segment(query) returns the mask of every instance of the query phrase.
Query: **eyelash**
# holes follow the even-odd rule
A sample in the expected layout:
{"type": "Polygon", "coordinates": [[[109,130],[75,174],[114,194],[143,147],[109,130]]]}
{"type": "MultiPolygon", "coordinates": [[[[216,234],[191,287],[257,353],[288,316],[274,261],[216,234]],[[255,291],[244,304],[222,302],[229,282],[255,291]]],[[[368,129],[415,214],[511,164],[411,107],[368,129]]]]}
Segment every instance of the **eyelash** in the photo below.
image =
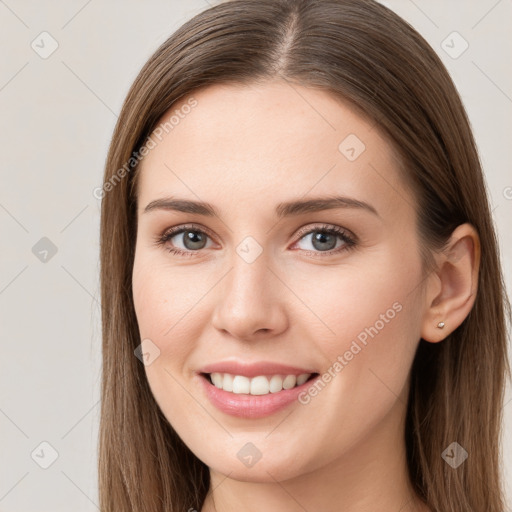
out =
{"type": "MultiPolygon", "coordinates": [[[[306,253],[313,254],[317,257],[329,256],[334,254],[353,249],[357,244],[356,237],[349,235],[347,231],[337,226],[324,224],[320,226],[316,226],[307,230],[301,230],[298,234],[299,237],[296,243],[307,235],[316,232],[320,232],[336,235],[344,241],[344,246],[327,251],[305,251],[306,253]]],[[[183,225],[168,230],[154,239],[157,246],[164,246],[172,238],[177,235],[186,231],[191,231],[210,236],[208,232],[203,229],[199,228],[194,225],[183,225]]],[[[181,256],[192,256],[197,253],[202,250],[192,250],[184,251],[175,247],[165,247],[168,252],[181,256]]]]}

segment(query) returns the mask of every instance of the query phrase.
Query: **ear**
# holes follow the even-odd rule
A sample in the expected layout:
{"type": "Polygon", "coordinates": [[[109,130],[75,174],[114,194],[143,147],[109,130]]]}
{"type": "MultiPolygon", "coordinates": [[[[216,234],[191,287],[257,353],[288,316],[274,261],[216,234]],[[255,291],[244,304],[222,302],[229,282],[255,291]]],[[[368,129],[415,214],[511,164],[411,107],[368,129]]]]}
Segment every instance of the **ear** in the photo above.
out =
{"type": "Polygon", "coordinates": [[[480,242],[478,234],[472,224],[466,223],[459,226],[454,230],[446,247],[442,252],[436,254],[437,267],[427,279],[425,299],[425,309],[422,321],[421,337],[426,341],[435,343],[444,339],[460,325],[472,309],[476,297],[480,260],[480,242]],[[440,322],[444,323],[444,327],[440,328],[440,322]]]}

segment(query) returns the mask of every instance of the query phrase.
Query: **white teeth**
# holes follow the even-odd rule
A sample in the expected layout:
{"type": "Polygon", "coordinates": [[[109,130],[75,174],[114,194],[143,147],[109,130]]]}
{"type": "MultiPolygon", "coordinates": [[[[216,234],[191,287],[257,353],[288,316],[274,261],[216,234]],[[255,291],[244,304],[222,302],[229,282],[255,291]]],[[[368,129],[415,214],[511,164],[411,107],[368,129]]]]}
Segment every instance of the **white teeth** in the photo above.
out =
{"type": "Polygon", "coordinates": [[[287,376],[286,376],[283,382],[283,389],[290,389],[296,386],[296,376],[294,375],[289,375],[287,376]]]}
{"type": "Polygon", "coordinates": [[[210,375],[212,382],[216,387],[221,388],[223,387],[223,378],[222,374],[218,373],[213,373],[210,375]]]}
{"type": "Polygon", "coordinates": [[[297,377],[297,385],[301,385],[305,383],[311,374],[302,374],[297,377]]]}
{"type": "Polygon", "coordinates": [[[221,384],[220,388],[221,387],[226,391],[233,391],[233,381],[234,379],[232,375],[228,374],[224,374],[223,379],[222,381],[222,374],[218,374],[221,376],[220,382],[221,384]]]}
{"type": "MultiPolygon", "coordinates": [[[[250,390],[250,383],[251,383],[250,379],[244,376],[240,376],[236,375],[238,376],[234,376],[233,381],[232,388],[233,386],[233,393],[240,394],[244,393],[245,394],[249,394],[250,390]]],[[[222,374],[220,378],[223,378],[222,374]]]]}
{"type": "Polygon", "coordinates": [[[250,384],[250,394],[255,395],[263,395],[269,393],[269,383],[268,379],[264,376],[258,376],[251,379],[250,384]]]}
{"type": "Polygon", "coordinates": [[[275,393],[281,391],[283,388],[282,383],[283,385],[283,381],[281,376],[279,375],[275,375],[271,377],[270,382],[270,387],[269,385],[270,392],[275,393]]]}
{"type": "Polygon", "coordinates": [[[280,375],[274,375],[269,379],[265,376],[258,376],[251,379],[244,376],[215,372],[210,374],[211,381],[217,388],[237,394],[264,395],[271,393],[275,393],[295,387],[295,386],[304,384],[312,374],[307,373],[298,375],[288,375],[284,376],[280,375]]]}

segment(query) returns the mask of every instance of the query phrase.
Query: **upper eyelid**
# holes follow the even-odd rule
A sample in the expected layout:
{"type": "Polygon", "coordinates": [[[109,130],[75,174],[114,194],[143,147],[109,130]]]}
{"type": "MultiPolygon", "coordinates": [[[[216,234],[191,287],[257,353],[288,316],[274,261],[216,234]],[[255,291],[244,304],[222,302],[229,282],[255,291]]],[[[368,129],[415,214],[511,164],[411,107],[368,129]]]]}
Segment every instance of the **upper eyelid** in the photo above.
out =
{"type": "Polygon", "coordinates": [[[161,236],[164,237],[168,235],[171,237],[178,235],[187,230],[203,232],[209,236],[214,240],[215,237],[210,230],[201,226],[193,224],[183,224],[164,230],[161,236]]]}
{"type": "Polygon", "coordinates": [[[301,228],[296,232],[296,236],[300,236],[301,239],[305,235],[315,231],[319,231],[333,229],[341,231],[338,235],[344,234],[350,238],[357,239],[356,235],[349,230],[341,226],[326,223],[322,223],[316,226],[308,227],[308,225],[301,228]]]}

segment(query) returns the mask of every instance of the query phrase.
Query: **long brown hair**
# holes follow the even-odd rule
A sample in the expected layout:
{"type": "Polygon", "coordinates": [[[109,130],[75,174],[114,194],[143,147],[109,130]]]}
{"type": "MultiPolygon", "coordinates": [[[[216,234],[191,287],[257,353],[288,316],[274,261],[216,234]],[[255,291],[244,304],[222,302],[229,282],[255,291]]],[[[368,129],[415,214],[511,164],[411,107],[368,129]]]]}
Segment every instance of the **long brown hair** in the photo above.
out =
{"type": "Polygon", "coordinates": [[[390,10],[371,0],[233,0],[211,7],[187,22],[157,49],[140,72],[127,95],[111,141],[101,193],[101,275],[103,352],[102,397],[99,445],[99,502],[102,512],[171,512],[201,509],[209,486],[209,468],[186,447],[163,415],[151,393],[143,366],[133,352],[141,342],[133,303],[131,282],[136,234],[136,188],[139,151],[164,113],[180,99],[213,83],[249,84],[279,79],[325,90],[352,104],[372,120],[389,140],[404,164],[402,172],[415,193],[423,259],[428,263],[433,250],[441,250],[456,226],[467,221],[476,228],[482,244],[478,290],[474,306],[464,322],[441,343],[433,344],[421,340],[412,367],[405,436],[409,474],[416,492],[434,512],[504,512],[500,470],[502,404],[506,377],[510,375],[506,337],[510,308],[503,285],[495,233],[477,149],[463,105],[445,67],[427,42],[408,24],[390,10]],[[455,440],[470,454],[467,461],[454,470],[440,455],[455,440]]]}

